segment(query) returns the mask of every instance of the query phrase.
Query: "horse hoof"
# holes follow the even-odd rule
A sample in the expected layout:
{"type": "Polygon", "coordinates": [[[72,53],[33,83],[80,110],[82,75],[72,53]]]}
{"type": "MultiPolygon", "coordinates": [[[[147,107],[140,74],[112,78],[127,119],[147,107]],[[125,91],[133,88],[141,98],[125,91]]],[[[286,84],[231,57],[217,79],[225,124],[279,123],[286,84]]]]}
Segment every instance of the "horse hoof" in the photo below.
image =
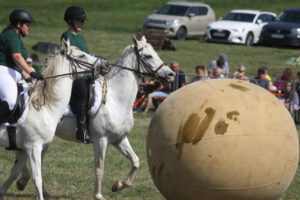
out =
{"type": "Polygon", "coordinates": [[[117,192],[122,190],[132,185],[133,184],[128,183],[124,181],[120,181],[120,180],[118,181],[113,184],[111,191],[112,189],[112,192],[117,192]]]}
{"type": "Polygon", "coordinates": [[[18,180],[16,183],[17,188],[19,191],[23,191],[25,189],[26,185],[22,180],[18,180]]]}
{"type": "Polygon", "coordinates": [[[95,199],[98,200],[105,200],[105,199],[101,194],[99,195],[95,195],[95,199]]]}
{"type": "Polygon", "coordinates": [[[122,185],[122,181],[118,180],[120,181],[115,182],[112,187],[111,190],[113,192],[117,192],[121,190],[123,183],[122,185]]]}

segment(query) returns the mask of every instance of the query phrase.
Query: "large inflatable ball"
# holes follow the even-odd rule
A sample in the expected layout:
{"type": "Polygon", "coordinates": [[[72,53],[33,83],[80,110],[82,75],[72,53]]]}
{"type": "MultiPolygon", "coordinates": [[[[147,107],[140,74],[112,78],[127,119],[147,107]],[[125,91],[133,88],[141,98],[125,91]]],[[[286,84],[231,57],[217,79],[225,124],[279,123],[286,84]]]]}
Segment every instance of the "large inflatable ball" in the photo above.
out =
{"type": "Polygon", "coordinates": [[[251,83],[243,81],[224,79],[213,79],[215,80],[200,81],[186,86],[173,93],[161,104],[151,120],[147,138],[147,154],[149,169],[155,185],[167,200],[277,200],[289,186],[295,174],[298,162],[298,153],[299,149],[297,132],[292,117],[285,107],[276,97],[266,90],[251,83]]]}

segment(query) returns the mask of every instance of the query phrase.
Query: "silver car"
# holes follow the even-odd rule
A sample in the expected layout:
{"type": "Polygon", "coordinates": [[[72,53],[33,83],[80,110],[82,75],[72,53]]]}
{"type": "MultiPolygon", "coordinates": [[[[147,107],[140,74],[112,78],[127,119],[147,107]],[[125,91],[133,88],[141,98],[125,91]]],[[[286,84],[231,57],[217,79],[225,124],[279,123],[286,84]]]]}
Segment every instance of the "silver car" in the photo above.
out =
{"type": "Polygon", "coordinates": [[[166,31],[168,36],[173,37],[179,40],[183,40],[190,36],[201,36],[205,34],[205,30],[208,24],[215,21],[215,14],[211,7],[207,4],[200,2],[173,1],[172,1],[170,1],[164,5],[154,14],[150,15],[145,19],[143,27],[145,29],[151,29],[162,30],[166,31]]]}

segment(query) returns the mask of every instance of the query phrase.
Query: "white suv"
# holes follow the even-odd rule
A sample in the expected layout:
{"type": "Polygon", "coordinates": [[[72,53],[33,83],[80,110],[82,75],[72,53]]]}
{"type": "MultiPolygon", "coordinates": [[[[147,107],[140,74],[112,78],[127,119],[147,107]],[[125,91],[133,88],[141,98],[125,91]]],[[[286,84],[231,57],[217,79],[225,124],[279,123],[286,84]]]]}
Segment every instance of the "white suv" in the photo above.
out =
{"type": "Polygon", "coordinates": [[[206,41],[236,43],[248,45],[252,45],[258,42],[261,31],[263,26],[269,22],[275,19],[276,15],[275,13],[256,10],[233,10],[228,14],[219,20],[208,25],[206,29],[205,37],[206,41]]]}
{"type": "Polygon", "coordinates": [[[205,3],[199,2],[174,1],[173,1],[170,1],[164,5],[154,14],[150,15],[145,19],[143,27],[145,29],[149,29],[162,30],[166,31],[168,36],[173,37],[180,40],[184,40],[189,36],[199,36],[204,35],[205,29],[209,23],[215,21],[215,14],[211,7],[205,3]]]}

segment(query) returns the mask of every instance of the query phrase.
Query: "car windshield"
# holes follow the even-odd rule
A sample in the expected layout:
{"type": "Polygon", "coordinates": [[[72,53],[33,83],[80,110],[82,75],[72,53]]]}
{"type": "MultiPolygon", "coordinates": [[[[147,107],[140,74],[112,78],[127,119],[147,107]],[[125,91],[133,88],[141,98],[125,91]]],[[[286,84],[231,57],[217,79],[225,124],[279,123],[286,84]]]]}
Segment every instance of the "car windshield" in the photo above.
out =
{"type": "Polygon", "coordinates": [[[241,13],[231,12],[233,13],[230,13],[222,18],[222,20],[233,21],[248,22],[253,22],[254,18],[255,18],[255,14],[241,13]]]}
{"type": "Polygon", "coordinates": [[[300,23],[300,11],[282,11],[284,12],[280,13],[281,14],[277,16],[276,21],[289,22],[296,23],[300,23]]]}
{"type": "Polygon", "coordinates": [[[155,13],[160,14],[171,15],[180,16],[184,16],[186,13],[188,9],[189,8],[185,6],[175,5],[171,5],[167,4],[163,6],[155,13]]]}

